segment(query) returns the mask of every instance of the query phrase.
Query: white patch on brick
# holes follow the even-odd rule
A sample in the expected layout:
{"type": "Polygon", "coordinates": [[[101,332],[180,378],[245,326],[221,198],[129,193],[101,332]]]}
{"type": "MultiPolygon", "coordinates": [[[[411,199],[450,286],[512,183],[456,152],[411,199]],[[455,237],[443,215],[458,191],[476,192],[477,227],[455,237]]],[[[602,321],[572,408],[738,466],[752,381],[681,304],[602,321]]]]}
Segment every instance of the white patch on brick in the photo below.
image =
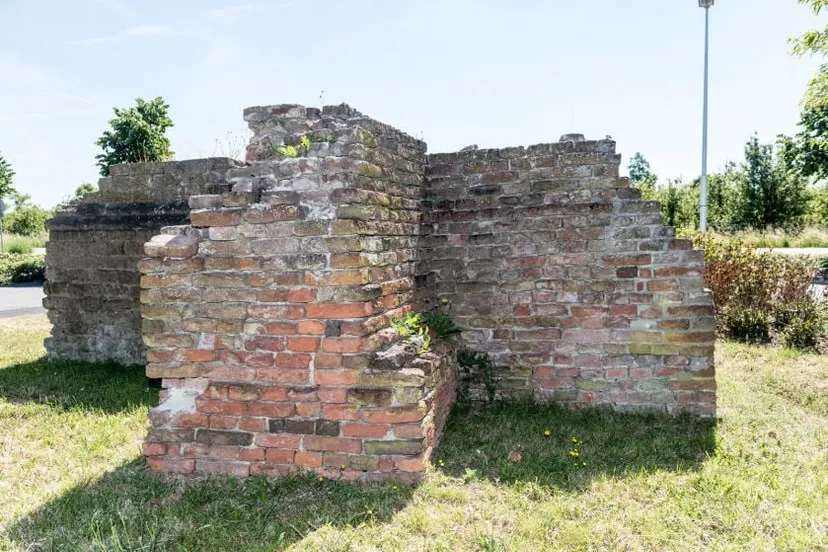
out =
{"type": "Polygon", "coordinates": [[[195,402],[196,398],[202,394],[209,385],[209,380],[206,378],[195,378],[187,381],[185,385],[178,387],[171,387],[166,390],[166,399],[153,410],[157,412],[167,412],[172,415],[180,413],[196,412],[196,406],[195,402]]]}

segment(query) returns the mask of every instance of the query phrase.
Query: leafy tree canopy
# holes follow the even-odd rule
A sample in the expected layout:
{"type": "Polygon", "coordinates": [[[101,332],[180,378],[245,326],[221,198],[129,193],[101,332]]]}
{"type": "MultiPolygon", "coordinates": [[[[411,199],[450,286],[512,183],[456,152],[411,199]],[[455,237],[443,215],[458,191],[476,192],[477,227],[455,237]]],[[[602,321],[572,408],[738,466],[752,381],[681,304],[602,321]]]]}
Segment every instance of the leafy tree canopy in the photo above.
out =
{"type": "MultiPolygon", "coordinates": [[[[828,24],[822,29],[810,30],[795,38],[791,41],[794,45],[793,51],[798,55],[815,54],[825,55],[828,51],[828,24]]],[[[800,4],[810,7],[817,16],[823,11],[822,10],[828,8],[828,0],[798,0],[800,4]]]]}
{"type": "Polygon", "coordinates": [[[13,186],[13,182],[15,173],[10,164],[0,154],[0,199],[17,193],[13,186]]]}
{"type": "Polygon", "coordinates": [[[628,167],[631,184],[642,192],[642,197],[646,200],[658,199],[656,196],[656,190],[658,178],[652,171],[649,162],[640,152],[636,152],[631,159],[628,167]]]}
{"type": "Polygon", "coordinates": [[[174,156],[170,148],[170,142],[164,132],[174,124],[168,115],[169,105],[164,102],[163,98],[158,97],[149,102],[137,97],[135,107],[124,109],[114,108],[115,117],[109,123],[112,129],[105,131],[96,143],[104,152],[96,156],[101,175],[108,176],[110,167],[115,164],[122,163],[168,161],[174,156]]]}

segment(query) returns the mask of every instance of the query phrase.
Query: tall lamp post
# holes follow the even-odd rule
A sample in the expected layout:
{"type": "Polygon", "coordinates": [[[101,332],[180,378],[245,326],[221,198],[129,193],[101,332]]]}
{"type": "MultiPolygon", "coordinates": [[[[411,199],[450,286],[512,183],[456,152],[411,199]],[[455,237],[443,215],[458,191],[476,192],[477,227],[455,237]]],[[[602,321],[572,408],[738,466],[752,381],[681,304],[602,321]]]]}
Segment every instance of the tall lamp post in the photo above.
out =
{"type": "Polygon", "coordinates": [[[702,166],[700,200],[700,224],[699,228],[702,233],[707,231],[708,192],[707,181],[707,158],[708,136],[708,83],[709,51],[709,10],[714,4],[714,0],[699,0],[699,6],[705,9],[705,36],[704,59],[704,78],[703,111],[702,166]]]}

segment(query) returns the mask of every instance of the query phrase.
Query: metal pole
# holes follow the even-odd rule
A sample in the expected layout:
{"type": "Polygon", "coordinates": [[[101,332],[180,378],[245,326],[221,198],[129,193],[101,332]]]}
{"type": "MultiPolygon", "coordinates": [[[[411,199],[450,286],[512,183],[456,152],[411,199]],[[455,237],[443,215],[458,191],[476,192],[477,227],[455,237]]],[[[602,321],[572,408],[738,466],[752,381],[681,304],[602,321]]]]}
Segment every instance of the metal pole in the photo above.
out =
{"type": "Polygon", "coordinates": [[[701,187],[700,196],[700,224],[699,228],[701,232],[707,232],[708,193],[707,180],[707,159],[708,137],[708,78],[709,56],[709,6],[705,8],[705,40],[704,63],[704,89],[703,112],[703,127],[702,160],[701,187]]]}
{"type": "Polygon", "coordinates": [[[5,253],[4,247],[3,230],[3,226],[2,219],[0,219],[0,253],[5,253]]]}

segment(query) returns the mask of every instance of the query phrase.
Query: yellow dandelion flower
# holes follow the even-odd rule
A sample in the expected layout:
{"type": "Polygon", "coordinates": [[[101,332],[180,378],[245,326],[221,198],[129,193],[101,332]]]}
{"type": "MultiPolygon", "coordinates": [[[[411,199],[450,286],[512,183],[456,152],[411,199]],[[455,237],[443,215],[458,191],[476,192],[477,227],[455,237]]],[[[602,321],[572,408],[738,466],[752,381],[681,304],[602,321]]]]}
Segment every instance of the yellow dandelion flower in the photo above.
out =
{"type": "Polygon", "coordinates": [[[547,430],[544,431],[544,436],[548,437],[551,436],[551,431],[547,429],[547,430]]]}

